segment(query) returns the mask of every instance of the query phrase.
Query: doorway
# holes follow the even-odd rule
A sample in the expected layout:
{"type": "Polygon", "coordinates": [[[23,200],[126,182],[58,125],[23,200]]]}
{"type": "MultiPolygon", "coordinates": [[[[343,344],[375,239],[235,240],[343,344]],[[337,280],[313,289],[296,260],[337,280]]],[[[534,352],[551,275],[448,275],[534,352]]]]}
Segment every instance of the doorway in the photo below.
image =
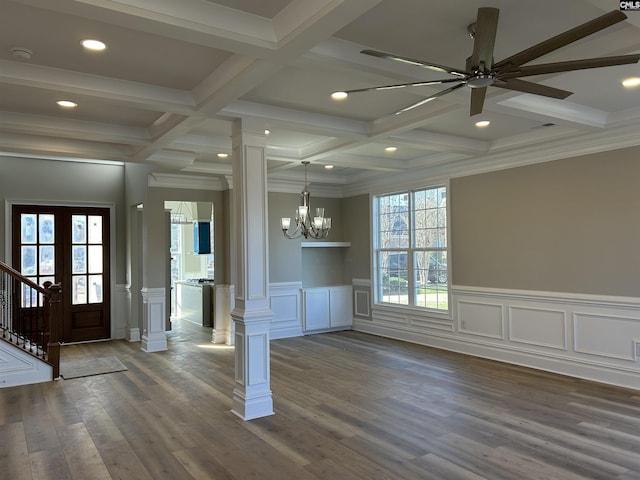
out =
{"type": "Polygon", "coordinates": [[[62,342],[73,342],[97,340],[110,338],[110,214],[108,208],[23,205],[12,205],[12,260],[14,268],[40,286],[46,281],[62,282],[63,321],[62,342]]]}
{"type": "Polygon", "coordinates": [[[212,311],[214,276],[214,206],[213,202],[165,201],[165,210],[170,212],[170,244],[169,257],[170,261],[171,311],[172,317],[186,319],[202,326],[212,326],[212,311]]]}

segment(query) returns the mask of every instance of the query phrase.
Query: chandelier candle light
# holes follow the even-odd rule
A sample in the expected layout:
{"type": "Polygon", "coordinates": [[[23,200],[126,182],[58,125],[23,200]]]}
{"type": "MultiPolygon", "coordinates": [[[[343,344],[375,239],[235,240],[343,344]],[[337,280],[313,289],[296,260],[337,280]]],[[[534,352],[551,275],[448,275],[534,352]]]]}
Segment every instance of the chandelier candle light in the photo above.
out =
{"type": "Polygon", "coordinates": [[[331,218],[324,217],[324,208],[316,208],[316,215],[311,219],[310,200],[310,193],[308,189],[307,178],[307,165],[311,162],[303,161],[302,163],[305,168],[305,186],[301,193],[302,201],[302,205],[297,207],[295,220],[296,228],[292,233],[288,232],[291,225],[291,218],[282,218],[281,223],[282,231],[285,237],[289,239],[295,239],[301,236],[305,238],[321,239],[327,237],[331,228],[331,218]]]}

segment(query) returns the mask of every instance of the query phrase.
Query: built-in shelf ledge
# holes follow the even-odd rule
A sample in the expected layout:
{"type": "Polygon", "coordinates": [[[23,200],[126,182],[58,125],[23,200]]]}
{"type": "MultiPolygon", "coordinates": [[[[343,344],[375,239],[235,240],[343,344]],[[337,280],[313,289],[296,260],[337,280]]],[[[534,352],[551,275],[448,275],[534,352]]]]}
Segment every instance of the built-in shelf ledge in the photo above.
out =
{"type": "Polygon", "coordinates": [[[302,242],[300,247],[307,248],[317,248],[338,247],[350,247],[352,242],[302,242]]]}

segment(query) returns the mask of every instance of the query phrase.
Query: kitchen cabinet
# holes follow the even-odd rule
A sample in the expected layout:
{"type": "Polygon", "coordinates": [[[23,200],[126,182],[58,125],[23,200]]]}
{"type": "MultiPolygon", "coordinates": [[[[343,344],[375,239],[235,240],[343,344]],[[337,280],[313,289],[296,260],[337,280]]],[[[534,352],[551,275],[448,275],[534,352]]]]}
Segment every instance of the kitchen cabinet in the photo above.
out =
{"type": "Polygon", "coordinates": [[[213,296],[214,283],[209,281],[201,282],[197,281],[181,281],[175,282],[177,290],[176,297],[177,316],[181,319],[203,326],[209,327],[213,326],[213,296]]]}

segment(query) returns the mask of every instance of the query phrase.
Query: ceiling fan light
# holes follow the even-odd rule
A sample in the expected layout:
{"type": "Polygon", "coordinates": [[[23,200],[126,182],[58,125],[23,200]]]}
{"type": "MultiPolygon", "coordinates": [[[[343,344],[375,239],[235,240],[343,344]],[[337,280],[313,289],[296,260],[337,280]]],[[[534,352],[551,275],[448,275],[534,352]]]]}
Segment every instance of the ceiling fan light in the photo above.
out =
{"type": "Polygon", "coordinates": [[[346,92],[342,91],[336,91],[331,94],[331,98],[334,100],[339,101],[345,100],[348,96],[348,94],[346,92]]]}
{"type": "Polygon", "coordinates": [[[479,74],[472,77],[467,80],[467,85],[471,88],[482,88],[487,87],[493,84],[495,79],[494,75],[488,74],[479,74]]]}

